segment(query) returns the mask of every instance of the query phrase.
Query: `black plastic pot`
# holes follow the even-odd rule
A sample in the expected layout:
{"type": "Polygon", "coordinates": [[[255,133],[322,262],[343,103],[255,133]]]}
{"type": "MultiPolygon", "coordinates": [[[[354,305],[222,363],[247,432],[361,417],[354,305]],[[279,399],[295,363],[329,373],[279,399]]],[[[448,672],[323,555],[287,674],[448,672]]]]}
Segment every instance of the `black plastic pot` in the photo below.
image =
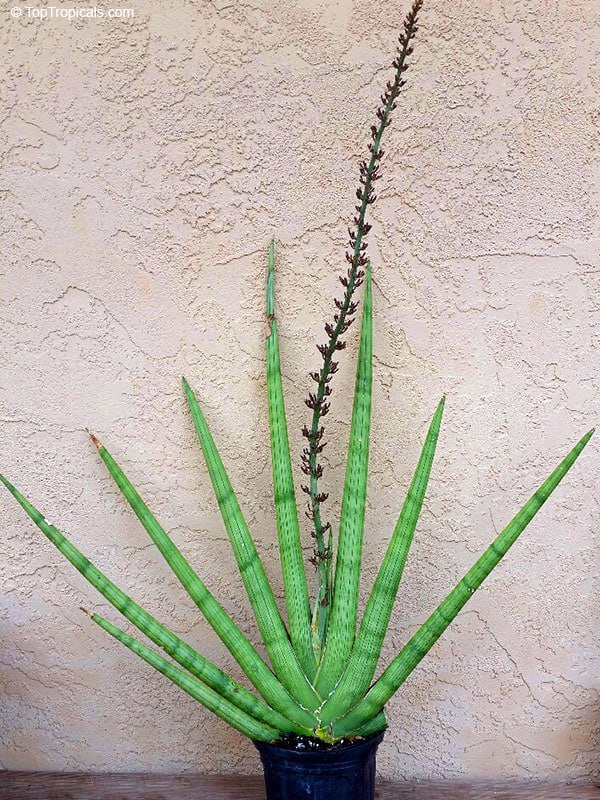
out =
{"type": "Polygon", "coordinates": [[[267,800],[375,800],[376,750],[383,738],[383,732],[361,742],[348,744],[322,751],[299,751],[261,742],[254,742],[260,754],[264,769],[267,800]]]}

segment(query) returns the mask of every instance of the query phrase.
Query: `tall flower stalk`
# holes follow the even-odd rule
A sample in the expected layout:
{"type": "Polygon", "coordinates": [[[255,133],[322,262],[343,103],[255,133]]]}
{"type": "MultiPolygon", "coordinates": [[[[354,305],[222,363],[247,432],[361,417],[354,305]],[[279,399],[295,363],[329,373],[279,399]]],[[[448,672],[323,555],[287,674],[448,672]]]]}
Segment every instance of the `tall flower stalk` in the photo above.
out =
{"type": "Polygon", "coordinates": [[[371,140],[368,146],[370,157],[360,163],[359,187],[356,192],[358,201],[352,227],[348,228],[349,242],[346,258],[349,265],[346,272],[338,278],[344,290],[342,299],[334,298],[336,310],[332,321],[324,325],[328,341],[317,346],[323,360],[321,368],[309,374],[316,385],[316,391],[310,392],[305,402],[312,411],[310,426],[304,425],[302,432],[307,443],[302,452],[302,469],[309,482],[301,487],[308,497],[306,515],[312,523],[311,534],[315,544],[311,562],[317,570],[318,586],[312,614],[313,647],[318,661],[324,647],[332,595],[332,571],[333,533],[331,523],[322,521],[321,506],[328,497],[328,493],[321,491],[318,483],[324,470],[320,456],[325,447],[323,419],[330,411],[331,382],[339,363],[333,357],[347,346],[342,337],[353,323],[358,306],[355,293],[365,279],[367,236],[372,227],[366,220],[368,206],[375,202],[376,196],[373,186],[380,177],[380,166],[384,151],[381,146],[383,134],[389,124],[399,94],[406,81],[403,77],[409,66],[407,60],[413,52],[412,42],[418,31],[417,23],[423,0],[415,0],[403,23],[403,30],[399,36],[397,53],[392,63],[396,73],[393,80],[388,82],[376,114],[378,122],[371,127],[371,140]]]}

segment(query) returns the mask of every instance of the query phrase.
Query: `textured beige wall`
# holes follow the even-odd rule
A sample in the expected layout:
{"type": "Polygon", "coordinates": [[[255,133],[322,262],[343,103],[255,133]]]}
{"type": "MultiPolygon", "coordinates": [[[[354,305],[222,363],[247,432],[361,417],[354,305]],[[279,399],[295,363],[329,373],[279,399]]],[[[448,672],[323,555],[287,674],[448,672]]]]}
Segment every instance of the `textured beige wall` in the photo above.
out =
{"type": "MultiPolygon", "coordinates": [[[[231,660],[162,562],[116,491],[83,430],[88,425],[107,442],[193,563],[249,634],[256,634],[192,432],[178,378],[184,372],[198,389],[274,583],[280,591],[267,450],[262,318],[265,251],[270,235],[277,236],[282,348],[293,451],[300,452],[307,371],[318,363],[314,349],[341,264],[358,168],[405,5],[405,1],[127,0],[137,15],[130,22],[12,19],[2,12],[5,109],[2,125],[2,468],[101,568],[210,657],[236,672],[231,660]]],[[[375,282],[376,334],[374,417],[364,583],[367,590],[396,517],[431,413],[442,391],[448,393],[446,418],[431,487],[385,650],[388,660],[578,436],[600,419],[598,186],[593,169],[598,117],[598,0],[426,1],[410,84],[390,130],[371,243],[375,282]]],[[[379,767],[387,777],[508,776],[572,779],[598,775],[599,634],[598,443],[594,442],[499,571],[478,594],[393,701],[379,767]]],[[[11,769],[257,771],[258,758],[249,744],[96,629],[77,609],[83,604],[105,612],[108,608],[3,494],[0,498],[3,585],[1,613],[1,763],[11,769]]],[[[336,497],[341,483],[353,370],[347,357],[336,384],[327,480],[336,497]]]]}

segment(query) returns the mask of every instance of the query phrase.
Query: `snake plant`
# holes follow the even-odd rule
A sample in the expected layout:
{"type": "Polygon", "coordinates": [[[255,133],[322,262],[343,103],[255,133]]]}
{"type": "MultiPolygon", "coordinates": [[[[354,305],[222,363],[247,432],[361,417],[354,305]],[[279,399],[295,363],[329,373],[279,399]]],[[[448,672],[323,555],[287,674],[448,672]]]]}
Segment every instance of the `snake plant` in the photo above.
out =
{"type": "Polygon", "coordinates": [[[372,387],[372,295],[371,266],[366,256],[367,208],[376,199],[373,190],[383,153],[381,141],[403,84],[422,2],[417,0],[406,17],[394,65],[394,79],[387,84],[372,132],[369,160],[361,163],[357,211],[350,233],[349,268],[340,279],[344,290],[332,322],[325,326],[328,342],[318,347],[324,360],[321,369],[311,374],[318,387],[306,400],[313,417],[303,432],[307,442],[300,465],[307,476],[308,513],[315,543],[316,588],[311,592],[305,566],[283,395],[274,290],[275,254],[273,241],[269,247],[266,287],[266,314],[269,333],[266,342],[267,393],[275,511],[287,617],[283,617],[196,394],[184,379],[183,388],[219,508],[268,658],[267,663],[202,580],[145,503],[107,448],[92,434],[99,455],[139,521],[202,614],[230,652],[255,691],[237,682],[141,607],[102,572],[6,478],[0,479],[32,520],[73,566],[136,628],[165,655],[94,613],[89,615],[95,623],[227,723],[255,741],[276,741],[288,734],[311,737],[330,742],[368,736],[384,729],[386,704],[511,547],[575,462],[594,431],[588,432],[561,461],[409,641],[374,680],[395,599],[426,492],[444,410],[443,397],[433,415],[411,483],[359,625],[358,602],[367,483],[372,387]],[[348,453],[337,538],[321,516],[321,504],[328,498],[318,485],[324,470],[319,458],[325,446],[323,420],[329,409],[332,377],[338,369],[333,357],[346,346],[341,338],[358,310],[357,289],[363,284],[364,293],[348,453]]]}

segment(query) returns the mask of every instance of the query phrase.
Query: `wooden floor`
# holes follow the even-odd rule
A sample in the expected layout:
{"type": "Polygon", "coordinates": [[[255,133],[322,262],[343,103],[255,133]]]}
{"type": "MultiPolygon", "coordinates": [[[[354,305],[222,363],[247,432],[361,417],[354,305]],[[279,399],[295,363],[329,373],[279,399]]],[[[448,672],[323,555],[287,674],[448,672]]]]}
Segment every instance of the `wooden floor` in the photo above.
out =
{"type": "MultiPolygon", "coordinates": [[[[9,772],[0,772],[0,800],[264,800],[265,796],[262,778],[250,777],[228,777],[191,775],[123,774],[76,774],[9,772]]],[[[495,783],[464,783],[460,782],[393,784],[382,781],[378,785],[377,799],[382,800],[469,800],[594,800],[600,800],[600,785],[583,784],[495,783]]]]}

